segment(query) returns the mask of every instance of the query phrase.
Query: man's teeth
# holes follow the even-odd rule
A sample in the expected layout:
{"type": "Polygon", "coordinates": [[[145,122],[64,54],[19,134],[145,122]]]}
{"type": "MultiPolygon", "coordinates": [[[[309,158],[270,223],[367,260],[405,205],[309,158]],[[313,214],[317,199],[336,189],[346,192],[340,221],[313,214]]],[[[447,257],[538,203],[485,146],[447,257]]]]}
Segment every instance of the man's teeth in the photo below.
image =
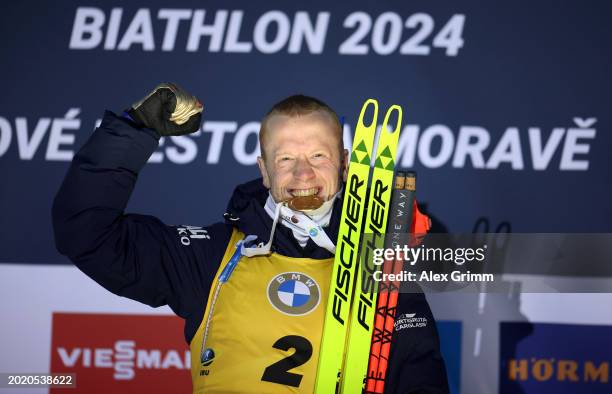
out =
{"type": "Polygon", "coordinates": [[[296,189],[292,190],[291,194],[296,197],[301,197],[313,195],[317,193],[318,192],[318,188],[312,188],[308,189],[296,189]]]}

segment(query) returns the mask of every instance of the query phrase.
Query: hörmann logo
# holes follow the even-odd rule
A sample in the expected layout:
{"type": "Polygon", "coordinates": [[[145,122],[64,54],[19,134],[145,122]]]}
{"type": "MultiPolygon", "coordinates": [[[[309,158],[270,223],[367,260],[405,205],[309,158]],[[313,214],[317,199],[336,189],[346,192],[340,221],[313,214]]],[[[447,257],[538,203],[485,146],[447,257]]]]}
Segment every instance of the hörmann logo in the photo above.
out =
{"type": "Polygon", "coordinates": [[[526,359],[509,359],[507,363],[507,376],[510,381],[527,381],[546,382],[550,381],[563,382],[584,382],[592,384],[599,383],[606,384],[610,382],[610,363],[606,361],[559,359],[551,358],[534,358],[526,359]]]}
{"type": "Polygon", "coordinates": [[[374,250],[382,246],[382,233],[384,232],[383,225],[388,209],[384,202],[383,195],[388,192],[389,186],[384,186],[381,180],[377,179],[373,187],[372,194],[372,199],[373,203],[370,212],[370,218],[371,222],[366,232],[372,232],[372,237],[366,242],[361,272],[362,276],[362,287],[359,300],[358,311],[358,322],[367,330],[369,330],[369,325],[366,321],[368,308],[372,308],[374,299],[375,283],[373,274],[376,270],[372,257],[374,250]]]}
{"type": "Polygon", "coordinates": [[[359,237],[359,230],[357,227],[362,210],[363,202],[359,195],[358,190],[364,186],[364,181],[360,181],[358,175],[352,174],[349,180],[349,193],[345,213],[345,220],[344,224],[349,227],[348,233],[342,236],[339,247],[340,259],[341,264],[339,265],[336,279],[333,302],[333,308],[332,312],[334,317],[342,326],[345,322],[341,315],[342,305],[348,301],[348,295],[352,281],[351,274],[353,258],[356,252],[357,242],[356,241],[359,237]]]}

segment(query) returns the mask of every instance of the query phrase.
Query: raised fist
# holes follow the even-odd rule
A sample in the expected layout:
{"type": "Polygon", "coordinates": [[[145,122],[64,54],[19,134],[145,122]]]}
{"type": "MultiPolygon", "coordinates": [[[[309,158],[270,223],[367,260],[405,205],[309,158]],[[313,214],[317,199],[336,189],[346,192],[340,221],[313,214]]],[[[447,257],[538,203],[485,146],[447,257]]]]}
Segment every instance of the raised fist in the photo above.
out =
{"type": "Polygon", "coordinates": [[[154,90],[141,100],[133,105],[127,112],[137,125],[141,127],[146,127],[155,130],[162,136],[177,136],[196,132],[200,126],[203,107],[197,98],[191,95],[173,83],[161,83],[154,90]]]}

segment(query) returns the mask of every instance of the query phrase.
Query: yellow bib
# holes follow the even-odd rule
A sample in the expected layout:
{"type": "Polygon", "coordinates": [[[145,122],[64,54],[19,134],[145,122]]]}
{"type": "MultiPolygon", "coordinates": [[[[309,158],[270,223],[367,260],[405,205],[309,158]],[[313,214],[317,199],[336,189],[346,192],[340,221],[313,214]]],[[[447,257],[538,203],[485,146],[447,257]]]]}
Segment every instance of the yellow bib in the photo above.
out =
{"type": "Polygon", "coordinates": [[[209,295],[203,320],[190,344],[193,388],[194,393],[313,393],[321,337],[333,259],[318,260],[305,258],[292,258],[274,254],[247,258],[236,253],[236,244],[245,236],[234,230],[209,295]],[[232,259],[237,263],[227,281],[223,282],[227,269],[232,259]]]}

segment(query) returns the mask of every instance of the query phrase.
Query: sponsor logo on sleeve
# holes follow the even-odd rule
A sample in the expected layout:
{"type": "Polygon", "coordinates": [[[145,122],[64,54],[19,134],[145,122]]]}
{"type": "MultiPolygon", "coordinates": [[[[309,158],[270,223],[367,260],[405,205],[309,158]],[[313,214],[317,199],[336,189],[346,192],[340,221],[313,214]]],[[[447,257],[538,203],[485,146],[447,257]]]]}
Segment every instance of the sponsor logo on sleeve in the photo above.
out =
{"type": "Polygon", "coordinates": [[[427,327],[428,321],[427,317],[420,317],[415,313],[411,314],[407,313],[399,316],[396,320],[394,324],[394,328],[396,332],[406,329],[411,328],[422,328],[427,327]]]}
{"type": "Polygon", "coordinates": [[[177,226],[176,229],[182,245],[187,246],[191,245],[192,239],[209,239],[211,238],[207,230],[199,226],[181,225],[183,226],[177,226]]]}

